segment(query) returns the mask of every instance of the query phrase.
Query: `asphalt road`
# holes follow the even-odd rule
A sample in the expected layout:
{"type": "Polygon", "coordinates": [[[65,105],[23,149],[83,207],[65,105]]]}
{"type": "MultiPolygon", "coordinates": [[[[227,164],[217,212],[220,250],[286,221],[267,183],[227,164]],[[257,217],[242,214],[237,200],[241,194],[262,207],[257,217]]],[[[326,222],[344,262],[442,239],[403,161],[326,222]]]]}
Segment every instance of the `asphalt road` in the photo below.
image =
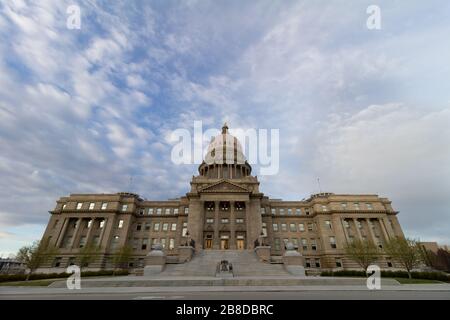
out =
{"type": "Polygon", "coordinates": [[[365,299],[372,300],[426,300],[430,299],[435,300],[450,300],[450,291],[374,291],[340,290],[326,291],[322,290],[318,291],[310,290],[306,291],[270,292],[179,292],[119,293],[69,293],[47,294],[43,293],[0,295],[0,300],[31,299],[54,300],[137,300],[242,300],[328,300],[332,299],[345,300],[365,299]]]}

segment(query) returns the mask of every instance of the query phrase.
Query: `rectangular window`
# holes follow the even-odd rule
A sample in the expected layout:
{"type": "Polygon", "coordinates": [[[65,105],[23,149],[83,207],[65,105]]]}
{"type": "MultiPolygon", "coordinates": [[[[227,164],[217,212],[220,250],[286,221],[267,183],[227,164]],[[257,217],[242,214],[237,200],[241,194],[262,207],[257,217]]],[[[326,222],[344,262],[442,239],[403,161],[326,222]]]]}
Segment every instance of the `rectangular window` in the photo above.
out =
{"type": "Polygon", "coordinates": [[[373,207],[371,203],[366,203],[366,205],[368,210],[373,210],[373,207]]]}
{"type": "Polygon", "coordinates": [[[308,231],[313,231],[313,224],[312,223],[308,223],[308,231]]]}
{"type": "Polygon", "coordinates": [[[336,257],[335,262],[337,268],[341,268],[342,266],[342,260],[339,258],[337,258],[336,257]]]}
{"type": "Polygon", "coordinates": [[[311,264],[310,259],[305,259],[305,264],[306,268],[311,268],[311,264]]]}
{"type": "Polygon", "coordinates": [[[350,226],[348,220],[344,219],[343,221],[345,229],[346,228],[350,228],[350,226]]]}
{"type": "Polygon", "coordinates": [[[286,214],[285,213],[285,209],[284,208],[280,208],[279,210],[279,214],[282,215],[286,214]]]}
{"type": "Polygon", "coordinates": [[[161,241],[162,248],[165,249],[166,247],[166,239],[164,238],[162,238],[161,241]]]}
{"type": "Polygon", "coordinates": [[[187,233],[187,222],[183,222],[182,235],[182,237],[186,237],[187,233]]]}
{"type": "Polygon", "coordinates": [[[206,220],[207,224],[213,224],[214,223],[214,219],[210,218],[207,218],[206,220]]]}
{"type": "Polygon", "coordinates": [[[94,220],[90,219],[89,219],[87,223],[87,228],[90,228],[92,224],[92,221],[94,220]]]}
{"type": "Polygon", "coordinates": [[[274,232],[278,232],[278,225],[279,224],[275,223],[273,225],[273,230],[274,232]]]}
{"type": "Polygon", "coordinates": [[[165,214],[168,215],[171,213],[171,209],[170,208],[166,208],[165,210],[165,214]]]}
{"type": "Polygon", "coordinates": [[[174,212],[173,213],[174,215],[178,215],[179,211],[179,209],[178,208],[174,208],[174,212]]]}
{"type": "Polygon", "coordinates": [[[93,210],[95,206],[95,203],[90,203],[89,206],[89,210],[93,210]]]}
{"type": "Polygon", "coordinates": [[[341,208],[344,210],[348,209],[347,208],[347,203],[341,203],[341,208]]]}
{"type": "Polygon", "coordinates": [[[360,210],[359,203],[354,203],[354,210],[360,210]]]}
{"type": "Polygon", "coordinates": [[[61,265],[62,258],[60,257],[56,257],[53,264],[53,267],[60,267],[61,265]]]}
{"type": "Polygon", "coordinates": [[[169,241],[169,250],[173,250],[175,247],[175,240],[174,238],[170,238],[169,241]]]}
{"type": "Polygon", "coordinates": [[[267,237],[267,223],[263,222],[262,225],[262,229],[263,237],[267,237]]]}
{"type": "Polygon", "coordinates": [[[139,215],[142,215],[140,216],[144,215],[145,211],[145,210],[146,209],[142,208],[140,209],[139,210],[139,215]]]}
{"type": "Polygon", "coordinates": [[[153,208],[149,208],[148,211],[148,215],[153,215],[154,211],[154,209],[153,208]]]}
{"type": "Polygon", "coordinates": [[[271,208],[271,214],[274,215],[276,214],[276,209],[275,208],[271,208]]]}
{"type": "Polygon", "coordinates": [[[172,223],[171,227],[171,231],[176,231],[177,229],[177,224],[176,223],[172,223]]]}
{"type": "Polygon", "coordinates": [[[305,228],[303,223],[300,223],[298,224],[299,230],[300,231],[302,232],[305,231],[305,228]]]}
{"type": "Polygon", "coordinates": [[[290,208],[288,208],[287,213],[288,215],[292,215],[292,209],[290,208]]]}
{"type": "Polygon", "coordinates": [[[264,215],[266,212],[265,208],[263,207],[261,207],[260,211],[261,215],[264,215]]]}
{"type": "Polygon", "coordinates": [[[151,228],[151,223],[147,222],[144,224],[144,227],[145,231],[149,231],[151,228]]]}
{"type": "Polygon", "coordinates": [[[76,209],[79,210],[82,208],[82,203],[77,203],[76,209]]]}
{"type": "Polygon", "coordinates": [[[128,206],[129,205],[126,204],[122,205],[122,210],[120,211],[127,211],[128,207],[128,206]]]}
{"type": "Polygon", "coordinates": [[[311,249],[315,251],[317,250],[317,246],[316,241],[315,239],[311,239],[311,249]]]}
{"type": "Polygon", "coordinates": [[[105,223],[105,220],[101,220],[99,223],[99,227],[100,229],[104,227],[105,223]]]}
{"type": "Polygon", "coordinates": [[[229,219],[227,218],[222,218],[221,221],[221,223],[229,223],[229,219]]]}
{"type": "Polygon", "coordinates": [[[101,208],[101,210],[106,210],[107,208],[107,203],[102,203],[101,208]]]}
{"type": "Polygon", "coordinates": [[[136,229],[136,231],[140,231],[142,227],[141,224],[137,224],[136,229]]]}
{"type": "Polygon", "coordinates": [[[162,231],[163,230],[164,231],[168,231],[169,225],[168,223],[163,223],[162,231]]]}
{"type": "Polygon", "coordinates": [[[184,209],[184,214],[188,215],[189,213],[189,209],[190,208],[186,207],[184,209]]]}
{"type": "Polygon", "coordinates": [[[316,268],[320,268],[320,259],[315,259],[315,266],[316,268]]]}
{"type": "Polygon", "coordinates": [[[290,223],[290,231],[293,232],[297,232],[296,224],[294,223],[290,223]]]}
{"type": "Polygon", "coordinates": [[[306,215],[310,215],[310,210],[309,209],[305,209],[305,213],[306,215]]]}
{"type": "Polygon", "coordinates": [[[86,242],[86,236],[82,236],[81,238],[80,236],[79,248],[83,248],[85,246],[86,242]]]}
{"type": "Polygon", "coordinates": [[[119,236],[115,235],[117,236],[114,236],[112,240],[111,247],[112,249],[116,249],[118,246],[119,240],[119,236]]]}
{"type": "Polygon", "coordinates": [[[162,211],[162,209],[161,208],[157,208],[157,212],[156,213],[157,215],[161,215],[162,211]]]}
{"type": "Polygon", "coordinates": [[[308,246],[307,239],[302,238],[301,240],[302,244],[302,249],[304,250],[308,250],[308,246]]]}
{"type": "Polygon", "coordinates": [[[329,237],[330,245],[332,249],[336,249],[336,240],[334,236],[330,236],[332,237],[329,237]]]}
{"type": "Polygon", "coordinates": [[[327,211],[327,206],[325,205],[321,205],[322,211],[327,211]]]}
{"type": "Polygon", "coordinates": [[[325,227],[329,229],[332,229],[332,225],[330,220],[325,220],[325,227]]]}
{"type": "Polygon", "coordinates": [[[296,238],[292,238],[291,241],[293,244],[295,249],[299,248],[298,247],[298,239],[296,238]]]}
{"type": "Polygon", "coordinates": [[[241,224],[244,223],[244,219],[240,218],[237,218],[236,221],[237,224],[241,224]]]}
{"type": "Polygon", "coordinates": [[[297,207],[295,215],[296,214],[297,215],[301,215],[301,210],[302,209],[298,208],[297,207]]]}
{"type": "Polygon", "coordinates": [[[283,231],[287,231],[287,224],[286,223],[282,223],[281,226],[281,230],[283,231]]]}
{"type": "Polygon", "coordinates": [[[158,222],[159,223],[155,223],[154,226],[154,231],[159,231],[160,229],[160,223],[158,222]]]}
{"type": "Polygon", "coordinates": [[[141,250],[146,250],[148,245],[148,238],[144,238],[142,239],[141,250]]]}
{"type": "Polygon", "coordinates": [[[275,250],[279,251],[281,249],[280,246],[280,240],[279,238],[275,238],[274,240],[275,250]]]}
{"type": "Polygon", "coordinates": [[[119,220],[118,227],[119,229],[123,227],[123,223],[124,221],[123,220],[119,220]]]}

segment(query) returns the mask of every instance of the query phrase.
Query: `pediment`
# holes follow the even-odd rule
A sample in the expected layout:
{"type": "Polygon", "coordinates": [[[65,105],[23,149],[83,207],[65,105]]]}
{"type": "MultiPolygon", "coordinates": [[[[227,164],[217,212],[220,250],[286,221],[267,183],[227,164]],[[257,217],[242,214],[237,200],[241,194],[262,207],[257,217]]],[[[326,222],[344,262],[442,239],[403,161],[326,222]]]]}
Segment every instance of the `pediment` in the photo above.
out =
{"type": "Polygon", "coordinates": [[[234,193],[249,193],[249,190],[236,184],[224,180],[207,186],[200,189],[199,192],[216,193],[221,193],[225,192],[234,193]]]}

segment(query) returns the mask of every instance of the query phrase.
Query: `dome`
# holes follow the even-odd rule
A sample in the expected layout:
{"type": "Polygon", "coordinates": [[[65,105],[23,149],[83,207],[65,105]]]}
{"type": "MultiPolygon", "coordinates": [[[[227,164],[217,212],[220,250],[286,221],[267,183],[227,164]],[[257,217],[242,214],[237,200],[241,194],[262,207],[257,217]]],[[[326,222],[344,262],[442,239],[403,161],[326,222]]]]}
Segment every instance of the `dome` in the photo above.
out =
{"type": "Polygon", "coordinates": [[[212,178],[228,178],[228,179],[245,177],[251,174],[251,167],[247,162],[244,155],[242,146],[236,137],[228,133],[228,125],[225,123],[222,128],[222,132],[211,140],[211,142],[208,147],[203,163],[200,165],[199,170],[200,175],[212,178]]]}

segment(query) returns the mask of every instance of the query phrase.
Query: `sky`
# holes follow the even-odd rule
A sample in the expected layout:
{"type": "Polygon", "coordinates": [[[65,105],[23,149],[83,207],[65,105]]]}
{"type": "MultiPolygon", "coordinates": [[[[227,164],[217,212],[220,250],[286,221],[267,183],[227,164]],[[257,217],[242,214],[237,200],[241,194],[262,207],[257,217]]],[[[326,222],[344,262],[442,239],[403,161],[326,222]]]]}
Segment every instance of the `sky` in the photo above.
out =
{"type": "Polygon", "coordinates": [[[204,129],[220,128],[226,120],[231,129],[279,129],[280,168],[277,174],[259,176],[261,191],[273,199],[300,200],[318,191],[379,195],[391,199],[406,236],[450,245],[450,1],[311,1],[183,1],[5,0],[0,2],[0,255],[7,255],[41,237],[58,198],[73,193],[112,193],[129,190],[154,201],[183,196],[189,189],[189,182],[198,165],[176,165],[171,160],[171,133],[180,128],[193,131],[194,121],[202,121],[204,129]],[[380,7],[381,29],[369,29],[367,7],[374,4],[380,7]],[[67,7],[77,5],[80,9],[80,29],[69,29],[67,7]]]}

